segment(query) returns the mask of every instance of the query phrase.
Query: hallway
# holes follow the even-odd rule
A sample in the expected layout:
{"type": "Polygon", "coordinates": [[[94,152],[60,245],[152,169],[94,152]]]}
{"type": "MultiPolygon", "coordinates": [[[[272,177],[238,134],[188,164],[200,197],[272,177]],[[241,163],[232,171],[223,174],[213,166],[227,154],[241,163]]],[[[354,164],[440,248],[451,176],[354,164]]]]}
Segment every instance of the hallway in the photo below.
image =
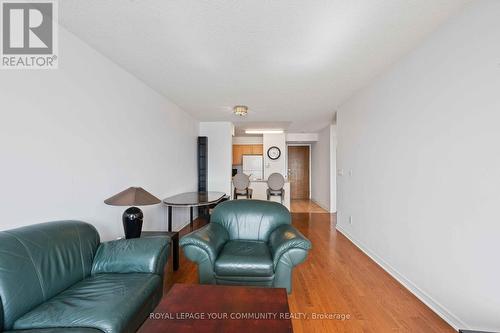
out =
{"type": "MultiPolygon", "coordinates": [[[[291,312],[297,314],[305,314],[307,319],[293,319],[294,333],[319,332],[354,332],[411,332],[434,333],[455,332],[452,328],[335,229],[336,221],[335,214],[320,213],[320,207],[307,200],[302,202],[295,202],[295,209],[311,210],[304,213],[292,213],[293,225],[312,241],[313,247],[306,261],[295,268],[293,275],[293,292],[288,297],[291,312]],[[338,317],[328,319],[312,318],[320,314],[336,314],[338,317]]],[[[181,252],[180,269],[173,274],[173,283],[198,283],[197,266],[185,258],[181,252]]],[[[198,218],[195,222],[195,229],[205,225],[205,221],[198,218]]],[[[181,236],[189,232],[189,226],[181,230],[181,236]]]]}

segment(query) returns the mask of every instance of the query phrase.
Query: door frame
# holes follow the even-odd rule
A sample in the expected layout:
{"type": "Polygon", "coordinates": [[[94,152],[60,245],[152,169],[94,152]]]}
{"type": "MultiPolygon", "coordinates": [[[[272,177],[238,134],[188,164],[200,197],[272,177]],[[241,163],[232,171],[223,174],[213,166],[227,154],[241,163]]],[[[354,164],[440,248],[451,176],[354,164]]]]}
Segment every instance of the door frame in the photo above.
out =
{"type": "MultiPolygon", "coordinates": [[[[287,143],[286,146],[286,151],[287,155],[285,161],[285,168],[287,177],[286,177],[288,181],[288,147],[293,146],[305,146],[309,147],[309,200],[311,199],[312,191],[312,161],[311,157],[312,153],[312,145],[307,143],[287,143]]],[[[290,201],[291,199],[291,192],[290,194],[290,201]]]]}

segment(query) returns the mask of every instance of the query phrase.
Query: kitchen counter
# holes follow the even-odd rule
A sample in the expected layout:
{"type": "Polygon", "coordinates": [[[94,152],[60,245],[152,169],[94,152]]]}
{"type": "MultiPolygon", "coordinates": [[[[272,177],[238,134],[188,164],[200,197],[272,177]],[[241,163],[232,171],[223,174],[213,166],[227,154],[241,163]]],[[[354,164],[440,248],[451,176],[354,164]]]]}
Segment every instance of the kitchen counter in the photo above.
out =
{"type": "MultiPolygon", "coordinates": [[[[249,186],[253,191],[252,199],[267,200],[267,190],[268,186],[266,180],[251,180],[249,186]]],[[[284,189],[285,193],[283,200],[283,205],[290,210],[290,182],[286,181],[284,185],[284,189]]],[[[278,196],[271,196],[270,200],[272,201],[281,202],[281,198],[278,196]]],[[[234,193],[234,188],[232,185],[232,193],[234,193]]]]}
{"type": "MultiPolygon", "coordinates": [[[[267,180],[263,180],[258,179],[254,180],[251,180],[251,182],[258,183],[262,183],[260,182],[267,183],[267,180]]],[[[290,182],[287,180],[286,179],[285,184],[290,182]]]]}

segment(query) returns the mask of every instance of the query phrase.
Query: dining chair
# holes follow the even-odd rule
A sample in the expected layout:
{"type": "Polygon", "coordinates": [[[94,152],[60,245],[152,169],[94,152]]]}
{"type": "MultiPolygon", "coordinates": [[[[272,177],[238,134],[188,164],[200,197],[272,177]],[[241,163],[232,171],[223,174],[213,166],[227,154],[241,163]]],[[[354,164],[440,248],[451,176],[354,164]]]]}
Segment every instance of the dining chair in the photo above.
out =
{"type": "Polygon", "coordinates": [[[234,192],[233,199],[238,199],[238,196],[244,196],[248,199],[252,199],[252,195],[253,191],[249,186],[250,182],[249,176],[243,173],[237,173],[233,178],[234,192]]]}
{"type": "Polygon", "coordinates": [[[268,186],[267,193],[267,200],[270,200],[271,195],[272,196],[280,196],[282,205],[284,200],[285,192],[284,187],[285,181],[284,176],[279,173],[274,173],[269,176],[269,177],[267,181],[268,186]]]}

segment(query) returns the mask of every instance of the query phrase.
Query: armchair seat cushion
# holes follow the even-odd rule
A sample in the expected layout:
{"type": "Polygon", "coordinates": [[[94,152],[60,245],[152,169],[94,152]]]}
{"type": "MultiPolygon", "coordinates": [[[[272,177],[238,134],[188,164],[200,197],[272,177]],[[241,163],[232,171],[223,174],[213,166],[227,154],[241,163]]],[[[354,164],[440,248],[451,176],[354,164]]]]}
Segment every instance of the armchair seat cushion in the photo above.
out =
{"type": "Polygon", "coordinates": [[[215,272],[217,276],[234,276],[257,277],[272,277],[274,274],[273,261],[268,244],[262,241],[237,240],[233,240],[227,242],[222,249],[215,263],[215,272]]]}
{"type": "Polygon", "coordinates": [[[75,328],[80,327],[95,328],[107,333],[116,332],[135,332],[154,307],[161,296],[162,284],[160,276],[156,274],[142,273],[131,273],[129,274],[98,274],[87,278],[77,283],[24,315],[14,322],[14,329],[29,329],[59,327],[75,328]]]}

